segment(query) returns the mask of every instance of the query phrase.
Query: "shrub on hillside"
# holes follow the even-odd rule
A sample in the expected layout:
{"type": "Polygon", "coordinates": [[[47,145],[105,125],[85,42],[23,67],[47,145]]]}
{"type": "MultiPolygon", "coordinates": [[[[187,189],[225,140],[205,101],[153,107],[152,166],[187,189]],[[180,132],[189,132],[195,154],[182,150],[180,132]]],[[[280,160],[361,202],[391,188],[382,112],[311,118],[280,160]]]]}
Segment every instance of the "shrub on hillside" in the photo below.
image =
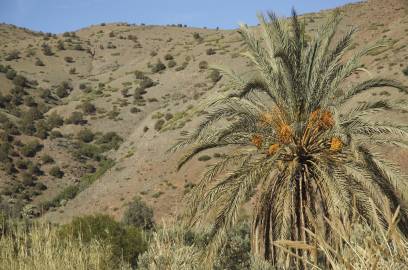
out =
{"type": "Polygon", "coordinates": [[[128,262],[135,268],[137,264],[138,256],[144,252],[147,248],[147,244],[144,239],[142,231],[139,229],[134,227],[130,227],[115,221],[114,219],[106,215],[95,215],[93,216],[77,217],[69,224],[63,226],[60,231],[60,235],[63,240],[68,237],[72,237],[80,240],[85,243],[89,243],[93,241],[97,241],[110,246],[112,249],[113,255],[113,259],[120,261],[121,258],[128,262]]]}
{"type": "Polygon", "coordinates": [[[27,82],[27,80],[24,76],[20,75],[16,75],[13,79],[13,84],[15,84],[17,86],[25,87],[27,82]]]}
{"type": "Polygon", "coordinates": [[[47,123],[49,130],[51,130],[58,127],[62,126],[64,123],[64,122],[63,118],[54,111],[54,112],[50,114],[47,118],[47,123]]]}
{"type": "Polygon", "coordinates": [[[41,59],[37,58],[35,62],[35,66],[45,66],[45,65],[41,59]]]}
{"type": "Polygon", "coordinates": [[[83,142],[88,143],[93,141],[95,135],[94,134],[90,129],[84,129],[80,131],[79,131],[77,135],[77,138],[83,142]]]}
{"type": "Polygon", "coordinates": [[[168,63],[168,67],[171,68],[172,68],[178,64],[173,60],[170,60],[168,63]]]}
{"type": "Polygon", "coordinates": [[[166,66],[159,60],[151,67],[151,71],[154,73],[157,73],[161,71],[166,69],[166,66]]]}
{"type": "Polygon", "coordinates": [[[215,49],[211,48],[209,48],[206,50],[206,54],[208,55],[212,55],[216,54],[216,53],[215,49]]]}
{"type": "Polygon", "coordinates": [[[15,60],[20,58],[20,52],[16,50],[12,50],[14,51],[9,52],[4,59],[4,60],[9,61],[15,60]]]}
{"type": "Polygon", "coordinates": [[[168,60],[172,60],[175,58],[170,54],[166,54],[164,57],[165,60],[170,61],[168,60]]]}
{"type": "Polygon", "coordinates": [[[204,70],[202,69],[207,69],[208,67],[208,63],[205,61],[200,61],[199,64],[199,69],[204,70]]]}
{"type": "Polygon", "coordinates": [[[83,114],[81,112],[75,111],[64,121],[68,124],[70,124],[81,125],[86,123],[86,121],[83,117],[83,114]]]}
{"type": "Polygon", "coordinates": [[[154,226],[153,214],[153,210],[149,207],[148,207],[146,203],[142,201],[140,197],[136,197],[129,205],[124,214],[123,219],[122,219],[124,223],[128,225],[132,225],[143,229],[149,230],[153,228],[154,226]]]}
{"type": "Polygon", "coordinates": [[[64,57],[65,62],[69,63],[73,63],[74,61],[73,57],[69,56],[65,56],[67,57],[64,57]]]}
{"type": "Polygon", "coordinates": [[[405,76],[408,76],[408,67],[407,67],[402,70],[402,71],[405,76]]]}
{"type": "Polygon", "coordinates": [[[36,140],[29,142],[26,144],[21,148],[21,152],[24,156],[29,157],[34,157],[38,151],[39,152],[42,148],[43,146],[36,140]]]}
{"type": "Polygon", "coordinates": [[[55,166],[51,168],[49,172],[50,175],[55,177],[58,178],[62,178],[64,176],[64,172],[61,170],[59,166],[55,166]]]}
{"type": "Polygon", "coordinates": [[[46,43],[43,43],[42,46],[42,51],[44,55],[48,56],[52,56],[53,54],[51,47],[46,43]]]}
{"type": "Polygon", "coordinates": [[[81,106],[80,106],[84,114],[94,114],[96,112],[96,108],[95,105],[88,101],[86,101],[82,103],[81,106]]]}
{"type": "Polygon", "coordinates": [[[209,76],[209,77],[213,83],[217,83],[221,78],[222,77],[219,71],[217,70],[212,70],[209,76]]]}

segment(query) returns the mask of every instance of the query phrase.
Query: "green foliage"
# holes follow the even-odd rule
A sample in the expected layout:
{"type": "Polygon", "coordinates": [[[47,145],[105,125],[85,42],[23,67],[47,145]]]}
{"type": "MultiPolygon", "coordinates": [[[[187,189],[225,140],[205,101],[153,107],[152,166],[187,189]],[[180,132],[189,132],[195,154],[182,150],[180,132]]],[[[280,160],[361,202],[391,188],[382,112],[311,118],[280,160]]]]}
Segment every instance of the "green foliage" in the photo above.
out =
{"type": "Polygon", "coordinates": [[[153,210],[149,207],[148,207],[146,203],[142,201],[140,197],[135,197],[133,201],[129,203],[128,207],[124,213],[123,218],[123,223],[137,227],[147,230],[153,229],[154,225],[153,214],[153,210]]]}
{"type": "Polygon", "coordinates": [[[113,259],[120,260],[121,257],[135,267],[137,263],[138,256],[144,252],[147,248],[147,244],[143,237],[142,231],[134,227],[128,227],[115,221],[110,217],[106,215],[95,215],[93,216],[77,217],[69,224],[63,226],[60,231],[61,238],[64,238],[72,236],[86,243],[92,242],[92,240],[100,241],[105,244],[111,246],[113,254],[113,259]]]}

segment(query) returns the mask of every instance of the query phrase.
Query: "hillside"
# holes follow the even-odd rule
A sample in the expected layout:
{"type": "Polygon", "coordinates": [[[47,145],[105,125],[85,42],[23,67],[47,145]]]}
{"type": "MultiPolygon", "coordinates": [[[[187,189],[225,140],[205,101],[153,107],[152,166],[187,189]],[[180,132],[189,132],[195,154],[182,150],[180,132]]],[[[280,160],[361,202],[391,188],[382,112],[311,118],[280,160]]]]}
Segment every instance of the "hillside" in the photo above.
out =
{"type": "MultiPolygon", "coordinates": [[[[205,166],[224,153],[209,151],[177,172],[177,160],[183,153],[172,154],[165,152],[177,139],[182,131],[196,125],[205,113],[198,109],[198,104],[212,94],[226,90],[224,78],[208,69],[208,65],[225,65],[244,75],[252,66],[239,54],[246,50],[236,30],[195,29],[186,27],[119,24],[103,24],[60,35],[38,33],[5,24],[0,25],[0,113],[1,141],[0,158],[2,166],[0,173],[0,187],[4,201],[30,216],[36,216],[43,211],[46,219],[56,222],[65,222],[78,215],[102,212],[120,218],[127,205],[135,195],[141,196],[154,210],[156,220],[172,216],[183,208],[182,197],[198,179],[205,166]]],[[[402,0],[374,0],[340,7],[344,17],[339,28],[341,34],[352,26],[358,27],[359,32],[349,53],[353,53],[367,44],[380,40],[386,40],[388,45],[363,60],[364,67],[370,74],[363,72],[354,76],[380,75],[400,80],[408,86],[408,72],[403,72],[408,66],[408,4],[402,0]]],[[[302,15],[308,33],[313,33],[317,25],[323,22],[331,11],[302,15]]],[[[355,102],[374,100],[378,95],[399,98],[398,93],[384,89],[377,89],[359,97],[355,102]]],[[[404,168],[408,168],[407,152],[397,149],[385,149],[389,156],[404,168]]],[[[395,114],[389,116],[407,125],[407,114],[395,114]]]]}

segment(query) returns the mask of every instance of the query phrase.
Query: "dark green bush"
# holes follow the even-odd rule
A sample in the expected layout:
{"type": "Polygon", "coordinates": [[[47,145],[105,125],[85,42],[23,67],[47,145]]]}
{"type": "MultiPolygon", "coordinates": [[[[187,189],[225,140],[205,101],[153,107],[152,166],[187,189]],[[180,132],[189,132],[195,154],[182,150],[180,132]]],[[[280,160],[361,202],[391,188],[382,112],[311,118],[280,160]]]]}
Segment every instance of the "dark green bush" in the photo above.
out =
{"type": "Polygon", "coordinates": [[[14,78],[17,74],[17,72],[11,69],[9,69],[6,73],[6,78],[10,80],[13,80],[14,78]]]}
{"type": "Polygon", "coordinates": [[[135,197],[134,199],[129,205],[123,216],[123,222],[128,225],[132,225],[140,228],[148,230],[154,228],[153,211],[150,207],[148,207],[146,203],[142,201],[140,197],[135,197]]]}
{"type": "Polygon", "coordinates": [[[114,219],[106,215],[93,215],[95,216],[76,217],[70,224],[64,225],[61,229],[60,234],[62,238],[69,237],[74,237],[79,239],[84,242],[89,242],[93,240],[101,241],[112,247],[113,254],[111,258],[118,261],[122,258],[134,267],[136,267],[139,254],[143,253],[147,248],[147,244],[144,239],[142,231],[134,227],[130,227],[115,221],[114,219]]]}
{"type": "Polygon", "coordinates": [[[84,130],[79,131],[77,135],[77,138],[83,142],[88,143],[93,141],[95,135],[94,134],[91,130],[87,129],[82,129],[84,130]]]}
{"type": "Polygon", "coordinates": [[[203,155],[199,157],[198,160],[201,161],[207,161],[211,159],[211,156],[205,155],[203,155]]]}
{"type": "Polygon", "coordinates": [[[123,138],[119,136],[116,132],[107,132],[99,138],[99,139],[95,142],[102,147],[103,151],[107,151],[112,149],[116,149],[117,150],[122,142],[123,142],[123,138]]]}

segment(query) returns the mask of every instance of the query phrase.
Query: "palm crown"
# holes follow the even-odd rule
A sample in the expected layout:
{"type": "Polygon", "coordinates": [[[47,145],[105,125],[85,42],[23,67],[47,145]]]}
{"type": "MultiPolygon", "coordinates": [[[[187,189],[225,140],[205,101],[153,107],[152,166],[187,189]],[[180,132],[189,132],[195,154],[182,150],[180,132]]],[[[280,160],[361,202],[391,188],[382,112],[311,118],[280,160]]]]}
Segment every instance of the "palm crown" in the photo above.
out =
{"type": "MultiPolygon", "coordinates": [[[[340,20],[337,13],[330,17],[310,41],[306,41],[304,29],[294,11],[291,19],[280,19],[272,13],[259,17],[262,35],[262,41],[246,25],[242,25],[239,31],[249,50],[244,54],[254,65],[257,75],[248,81],[229,69],[216,67],[230,82],[232,91],[212,97],[205,105],[208,112],[205,118],[195,130],[185,135],[172,149],[176,150],[183,146],[192,145],[180,162],[180,167],[200,152],[213,148],[227,147],[229,154],[211,166],[190,194],[187,212],[188,224],[193,225],[203,221],[214,220],[212,239],[208,255],[213,254],[222,244],[230,227],[236,222],[240,206],[251,198],[257,203],[253,212],[252,235],[252,251],[275,264],[285,261],[285,252],[276,248],[275,242],[283,239],[307,243],[311,240],[307,231],[324,230],[326,239],[335,242],[324,219],[347,218],[355,211],[369,222],[383,214],[389,207],[393,210],[400,206],[400,231],[408,235],[408,209],[402,195],[404,191],[404,179],[395,166],[373,150],[373,146],[390,144],[405,146],[408,138],[406,127],[389,122],[373,122],[367,116],[374,113],[403,109],[406,103],[386,100],[360,103],[349,102],[354,96],[372,88],[381,87],[393,87],[407,94],[407,89],[397,81],[381,78],[371,78],[353,85],[345,80],[356,72],[363,70],[359,61],[361,57],[383,45],[373,44],[345,59],[344,55],[349,49],[355,29],[351,29],[341,37],[334,39],[336,28],[340,20]]],[[[309,256],[308,252],[293,251],[303,258],[309,256]]]]}

